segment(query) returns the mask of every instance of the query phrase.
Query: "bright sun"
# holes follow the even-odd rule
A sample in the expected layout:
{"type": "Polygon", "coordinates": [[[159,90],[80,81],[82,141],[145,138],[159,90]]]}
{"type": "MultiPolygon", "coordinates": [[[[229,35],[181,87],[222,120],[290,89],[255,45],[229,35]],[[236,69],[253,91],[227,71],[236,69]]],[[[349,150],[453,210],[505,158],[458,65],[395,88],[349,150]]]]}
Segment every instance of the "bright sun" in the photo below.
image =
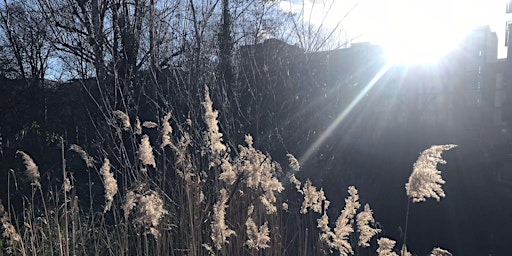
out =
{"type": "MultiPolygon", "coordinates": [[[[505,4],[507,0],[280,0],[280,6],[282,10],[302,15],[303,21],[329,29],[338,28],[341,20],[342,33],[346,35],[349,41],[353,39],[357,42],[369,41],[382,46],[390,62],[396,64],[410,65],[428,63],[434,63],[451,51],[458,47],[459,43],[470,30],[480,25],[490,25],[494,31],[504,31],[505,17],[505,4]]],[[[504,33],[498,33],[498,38],[504,33]]]]}
{"type": "Polygon", "coordinates": [[[415,64],[434,63],[442,57],[457,47],[459,43],[470,29],[481,22],[481,13],[478,9],[481,1],[471,0],[390,0],[386,8],[386,15],[385,20],[380,27],[382,29],[376,41],[384,47],[384,51],[390,62],[398,64],[410,65],[415,64]]]}

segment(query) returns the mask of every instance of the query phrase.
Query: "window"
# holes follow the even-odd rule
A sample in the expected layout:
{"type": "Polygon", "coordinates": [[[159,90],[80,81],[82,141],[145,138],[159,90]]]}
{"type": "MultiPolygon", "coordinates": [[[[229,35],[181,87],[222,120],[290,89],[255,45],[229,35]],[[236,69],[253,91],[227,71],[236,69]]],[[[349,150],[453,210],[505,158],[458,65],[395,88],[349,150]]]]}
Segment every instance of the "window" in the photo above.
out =
{"type": "MultiPolygon", "coordinates": [[[[510,34],[511,29],[512,31],[512,21],[508,21],[506,24],[506,29],[505,42],[505,46],[509,46],[508,45],[510,38],[508,37],[512,36],[510,34]]],[[[512,3],[512,0],[511,1],[512,3]]]]}

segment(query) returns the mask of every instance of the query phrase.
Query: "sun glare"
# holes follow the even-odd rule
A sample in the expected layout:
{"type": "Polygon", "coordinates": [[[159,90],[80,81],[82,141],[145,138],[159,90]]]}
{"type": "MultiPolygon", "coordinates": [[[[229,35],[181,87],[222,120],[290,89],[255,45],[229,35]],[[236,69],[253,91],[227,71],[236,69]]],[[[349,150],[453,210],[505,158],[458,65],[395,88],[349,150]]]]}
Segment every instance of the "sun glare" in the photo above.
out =
{"type": "Polygon", "coordinates": [[[419,64],[430,64],[435,63],[441,58],[451,51],[457,48],[459,43],[470,29],[478,24],[480,18],[478,12],[478,1],[458,0],[447,1],[435,0],[426,1],[424,0],[397,0],[391,2],[387,9],[386,23],[382,26],[383,32],[377,43],[382,45],[389,61],[395,64],[402,64],[406,65],[419,64]]]}
{"type": "Polygon", "coordinates": [[[505,0],[363,0],[325,0],[321,1],[313,0],[280,0],[280,10],[302,15],[302,20],[327,29],[341,29],[343,34],[347,36],[347,41],[353,40],[357,42],[370,41],[383,47],[390,62],[396,64],[414,64],[435,63],[441,58],[456,48],[469,31],[477,26],[490,25],[492,30],[497,31],[499,40],[505,33],[498,33],[505,30],[505,0]]]}

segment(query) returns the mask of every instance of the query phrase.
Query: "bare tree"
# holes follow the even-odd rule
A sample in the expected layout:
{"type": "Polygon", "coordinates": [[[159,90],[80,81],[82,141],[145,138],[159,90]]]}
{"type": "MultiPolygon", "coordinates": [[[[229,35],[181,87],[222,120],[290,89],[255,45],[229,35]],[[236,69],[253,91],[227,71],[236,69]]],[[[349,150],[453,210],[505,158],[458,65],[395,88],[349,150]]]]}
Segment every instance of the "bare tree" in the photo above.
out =
{"type": "Polygon", "coordinates": [[[16,63],[16,69],[19,77],[28,82],[29,80],[37,84],[44,81],[48,67],[48,61],[54,50],[48,39],[48,31],[46,20],[37,9],[34,3],[30,1],[20,1],[10,2],[4,0],[0,16],[1,22],[0,26],[2,30],[5,42],[16,63]]]}

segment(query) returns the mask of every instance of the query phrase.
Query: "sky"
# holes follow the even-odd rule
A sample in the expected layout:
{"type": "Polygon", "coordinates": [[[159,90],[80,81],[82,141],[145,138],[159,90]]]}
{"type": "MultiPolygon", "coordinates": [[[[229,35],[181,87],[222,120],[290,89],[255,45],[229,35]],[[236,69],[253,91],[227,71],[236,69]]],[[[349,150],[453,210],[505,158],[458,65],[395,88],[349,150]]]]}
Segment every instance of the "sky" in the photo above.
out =
{"type": "MultiPolygon", "coordinates": [[[[303,0],[306,11],[305,19],[317,24],[324,22],[327,26],[334,26],[348,11],[352,10],[346,19],[342,22],[343,28],[348,36],[356,38],[356,41],[368,41],[382,45],[432,45],[439,48],[453,48],[462,37],[466,33],[473,27],[483,25],[490,25],[492,31],[497,32],[500,46],[504,45],[506,14],[506,0],[303,0]],[[331,11],[326,10],[332,4],[331,11]]],[[[292,0],[291,4],[287,0],[283,0],[281,6],[285,9],[289,8],[296,10],[302,6],[302,0],[292,0]]],[[[499,51],[501,58],[506,51],[503,46],[499,51]]],[[[512,14],[507,17],[512,21],[512,14]]]]}

